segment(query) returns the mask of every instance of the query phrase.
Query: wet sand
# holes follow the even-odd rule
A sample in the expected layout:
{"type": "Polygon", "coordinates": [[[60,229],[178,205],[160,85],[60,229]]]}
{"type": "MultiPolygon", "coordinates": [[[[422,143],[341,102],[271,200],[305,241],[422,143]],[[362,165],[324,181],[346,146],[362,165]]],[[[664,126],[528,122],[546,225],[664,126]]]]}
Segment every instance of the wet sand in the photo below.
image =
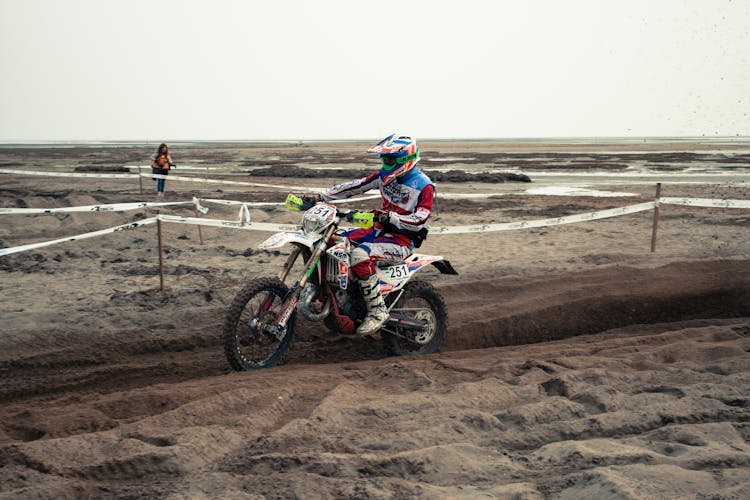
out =
{"type": "MultiPolygon", "coordinates": [[[[0,401],[0,495],[9,498],[49,497],[322,498],[747,498],[750,491],[750,210],[662,206],[655,253],[650,251],[652,212],[564,226],[471,235],[432,235],[421,250],[450,258],[459,276],[425,275],[447,300],[450,330],[442,353],[422,357],[388,358],[377,343],[355,339],[331,339],[320,325],[304,323],[283,365],[269,370],[232,373],[223,357],[220,331],[229,301],[246,280],[276,274],[286,255],[260,252],[256,245],[270,234],[203,227],[203,246],[196,227],[164,224],[166,291],[160,291],[155,226],[0,258],[0,401]]],[[[598,183],[595,187],[633,193],[622,197],[525,195],[530,183],[468,179],[442,180],[439,193],[499,191],[497,196],[480,199],[438,199],[434,226],[531,220],[599,210],[653,200],[653,183],[598,183]]],[[[156,199],[148,179],[142,195],[138,182],[103,179],[70,180],[2,174],[0,206],[55,207],[156,199]]],[[[128,212],[1,216],[0,242],[7,247],[110,227],[151,216],[151,209],[128,212]]],[[[182,151],[185,165],[222,158],[214,173],[221,178],[242,179],[240,162],[280,161],[314,170],[336,148],[324,146],[272,145],[262,150],[225,146],[182,151]]],[[[7,168],[72,170],[77,167],[137,165],[140,159],[128,148],[0,150],[0,162],[7,168]]],[[[597,145],[517,145],[437,143],[424,150],[440,155],[485,158],[464,170],[510,171],[511,164],[481,156],[514,152],[536,158],[570,153],[583,163],[615,149],[597,145]]],[[[197,197],[279,202],[280,190],[168,182],[167,201],[197,197]]],[[[730,182],[662,184],[667,196],[750,199],[747,181],[739,175],[730,182]]],[[[685,152],[712,156],[722,165],[741,165],[748,149],[710,151],[696,144],[656,145],[641,154],[685,152]]],[[[250,210],[253,221],[297,222],[299,215],[272,207],[250,210]]],[[[353,153],[322,168],[365,168],[366,156],[353,153]]],[[[341,179],[327,171],[304,181],[319,187],[341,179]]],[[[236,208],[211,207],[208,217],[236,219],[236,208]]],[[[657,163],[687,167],[693,160],[679,155],[657,163]]],[[[248,176],[249,181],[284,184],[289,178],[248,176]]],[[[175,208],[161,212],[193,216],[191,208],[175,208]]],[[[648,160],[621,157],[610,161],[627,165],[648,160]]]]}

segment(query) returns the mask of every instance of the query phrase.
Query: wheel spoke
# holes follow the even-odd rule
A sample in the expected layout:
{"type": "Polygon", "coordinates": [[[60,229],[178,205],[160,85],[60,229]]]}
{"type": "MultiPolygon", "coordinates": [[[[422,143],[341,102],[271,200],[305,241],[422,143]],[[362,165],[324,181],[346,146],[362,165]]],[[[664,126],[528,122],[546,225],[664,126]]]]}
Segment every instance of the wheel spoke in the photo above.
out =
{"type": "Polygon", "coordinates": [[[234,369],[241,370],[273,366],[279,362],[288,348],[293,336],[294,326],[294,314],[287,323],[286,329],[277,332],[276,318],[281,308],[288,290],[278,279],[261,279],[250,283],[236,297],[227,316],[224,331],[224,341],[225,353],[230,364],[234,369]]]}
{"type": "Polygon", "coordinates": [[[430,353],[438,351],[444,339],[446,328],[446,317],[444,301],[431,285],[417,281],[406,285],[401,296],[395,299],[395,303],[391,303],[390,313],[425,324],[420,328],[405,322],[399,325],[394,322],[382,330],[387,349],[392,353],[398,355],[407,354],[430,353]]]}

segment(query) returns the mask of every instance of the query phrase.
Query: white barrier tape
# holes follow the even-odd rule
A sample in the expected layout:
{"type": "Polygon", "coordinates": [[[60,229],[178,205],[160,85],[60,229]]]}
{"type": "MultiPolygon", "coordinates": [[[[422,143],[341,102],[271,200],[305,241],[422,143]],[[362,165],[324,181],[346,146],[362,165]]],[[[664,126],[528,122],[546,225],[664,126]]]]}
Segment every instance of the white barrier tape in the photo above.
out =
{"type": "MultiPolygon", "coordinates": [[[[244,203],[240,211],[240,221],[233,221],[163,215],[120,226],[55,240],[7,248],[0,249],[0,256],[52,245],[69,241],[73,241],[136,228],[161,220],[167,222],[208,226],[274,232],[283,231],[298,232],[301,226],[294,224],[254,223],[249,221],[249,211],[244,203]]],[[[508,223],[488,224],[473,226],[434,227],[430,229],[430,234],[460,234],[488,232],[545,227],[596,220],[631,214],[654,209],[659,204],[655,202],[647,202],[639,204],[593,212],[553,218],[508,223]]],[[[743,200],[720,200],[702,199],[660,198],[659,201],[666,204],[679,204],[699,206],[737,208],[750,208],[750,202],[743,200]]]]}
{"type": "Polygon", "coordinates": [[[151,224],[156,222],[158,218],[154,217],[139,221],[110,228],[53,240],[14,247],[6,248],[0,248],[0,256],[8,255],[14,253],[25,251],[71,241],[73,241],[95,237],[111,233],[123,231],[151,224]]]}
{"type": "Polygon", "coordinates": [[[195,203],[192,201],[190,202],[139,202],[82,206],[50,208],[0,208],[0,214],[29,214],[52,213],[87,212],[126,211],[149,207],[157,207],[175,205],[185,205],[195,203]]]}
{"type": "Polygon", "coordinates": [[[158,215],[157,218],[165,222],[200,225],[205,226],[220,227],[251,230],[276,232],[280,231],[293,232],[297,232],[301,229],[299,224],[285,224],[259,223],[242,221],[232,221],[216,219],[209,219],[189,217],[184,217],[168,215],[158,215]]]}
{"type": "Polygon", "coordinates": [[[438,193],[437,192],[436,197],[444,199],[470,199],[477,198],[486,199],[490,198],[494,196],[504,196],[511,193],[501,193],[438,193]]]}
{"type": "MultiPolygon", "coordinates": [[[[235,185],[261,187],[265,187],[277,189],[282,189],[291,191],[295,190],[307,193],[312,192],[319,192],[327,188],[308,186],[298,186],[280,185],[248,182],[198,178],[194,177],[183,177],[175,175],[163,175],[157,174],[141,173],[140,176],[160,179],[204,183],[210,183],[235,185]]],[[[359,201],[372,199],[380,197],[379,191],[372,190],[367,193],[378,193],[356,198],[351,198],[347,199],[330,201],[329,203],[338,203],[359,201]]],[[[268,202],[267,205],[283,205],[283,203],[276,203],[268,202]]]]}
{"type": "MultiPolygon", "coordinates": [[[[34,171],[0,168],[0,173],[21,175],[92,178],[130,179],[141,177],[148,177],[156,179],[167,179],[177,181],[220,184],[261,187],[289,190],[300,190],[305,192],[318,191],[325,189],[308,186],[287,186],[270,184],[188,177],[173,175],[168,176],[150,173],[128,174],[108,174],[34,171]]],[[[739,200],[693,199],[664,197],[659,199],[658,203],[692,206],[727,208],[750,208],[750,201],[739,200]]],[[[482,198],[501,195],[503,193],[471,194],[452,194],[444,193],[437,196],[448,199],[473,198],[482,198]]],[[[377,198],[380,194],[363,197],[332,201],[331,203],[353,202],[377,198]]],[[[264,202],[257,202],[249,205],[258,206],[283,205],[283,203],[264,202]]],[[[36,212],[10,212],[3,208],[0,213],[43,213],[48,211],[36,212]]],[[[631,195],[633,193],[612,193],[620,196],[631,195]]],[[[235,202],[240,205],[246,202],[235,202]]],[[[221,200],[205,200],[218,202],[221,200]]],[[[535,175],[543,175],[542,172],[535,175]]]]}
{"type": "Polygon", "coordinates": [[[441,228],[430,228],[430,234],[460,234],[512,230],[553,226],[594,220],[630,214],[653,209],[656,205],[655,201],[640,204],[581,214],[537,220],[525,221],[508,223],[488,224],[473,226],[457,226],[441,228]]]}
{"type": "MultiPolygon", "coordinates": [[[[113,204],[49,208],[24,208],[0,207],[0,215],[5,214],[31,214],[54,213],[85,212],[124,211],[150,207],[158,207],[178,205],[194,204],[199,212],[204,214],[208,213],[209,209],[201,205],[201,201],[205,203],[211,203],[230,206],[233,205],[241,205],[245,207],[276,206],[284,206],[284,202],[250,202],[216,199],[200,199],[195,197],[189,202],[136,202],[113,204]]],[[[336,200],[330,203],[354,202],[371,199],[380,198],[379,194],[376,195],[342,200],[336,200]]],[[[241,208],[241,213],[244,209],[241,208]]]]}
{"type": "Polygon", "coordinates": [[[194,203],[196,211],[197,211],[204,214],[208,213],[209,209],[208,207],[204,207],[200,204],[200,200],[198,198],[194,197],[193,196],[192,202],[194,203]]]}
{"type": "Polygon", "coordinates": [[[108,174],[86,173],[53,172],[19,170],[5,169],[0,169],[0,173],[23,175],[40,176],[67,177],[101,178],[130,179],[139,177],[139,174],[108,174]]]}
{"type": "MultiPolygon", "coordinates": [[[[329,201],[325,203],[329,203],[336,204],[340,203],[355,202],[369,200],[378,198],[382,198],[379,192],[375,191],[378,194],[374,194],[360,197],[329,201]]],[[[373,192],[373,191],[368,191],[368,193],[373,192]]]]}
{"type": "MultiPolygon", "coordinates": [[[[268,203],[262,202],[258,203],[248,202],[243,202],[228,200],[202,200],[206,202],[214,202],[228,206],[240,204],[240,208],[238,217],[239,221],[250,222],[250,217],[249,206],[270,205],[283,205],[280,203],[268,203]]],[[[205,214],[208,213],[208,208],[200,206],[199,200],[195,198],[196,207],[201,213],[205,214]]]]}
{"type": "Polygon", "coordinates": [[[199,199],[205,202],[218,204],[223,205],[236,205],[259,206],[282,206],[285,204],[282,202],[249,202],[229,200],[215,199],[199,199]]]}
{"type": "MultiPolygon", "coordinates": [[[[254,206],[284,206],[285,202],[250,202],[221,199],[207,199],[201,198],[200,200],[204,202],[213,203],[223,205],[246,205],[251,207],[254,206]]],[[[355,202],[381,198],[380,193],[372,195],[354,198],[351,198],[326,202],[334,204],[348,202],[355,202]]]]}
{"type": "MultiPolygon", "coordinates": [[[[24,208],[0,207],[0,214],[29,214],[52,213],[87,212],[124,211],[140,209],[140,208],[195,204],[197,209],[204,214],[208,212],[208,207],[203,207],[200,203],[201,199],[194,197],[192,201],[170,202],[136,202],[113,204],[49,208],[24,208]]],[[[268,206],[282,206],[285,204],[278,202],[246,202],[226,200],[218,200],[204,199],[201,201],[227,205],[268,206]]]]}
{"type": "Polygon", "coordinates": [[[263,187],[276,189],[293,190],[302,190],[306,192],[310,190],[321,190],[325,188],[317,188],[309,186],[287,186],[270,184],[235,181],[212,179],[208,179],[193,177],[186,177],[174,175],[164,175],[147,173],[143,173],[139,176],[151,178],[201,183],[235,185],[244,186],[263,187]]]}
{"type": "Polygon", "coordinates": [[[692,206],[705,207],[734,208],[750,208],[750,201],[746,200],[720,199],[685,198],[667,197],[662,197],[657,200],[662,204],[666,204],[692,206]]]}
{"type": "Polygon", "coordinates": [[[86,173],[54,172],[35,171],[8,169],[0,169],[0,173],[37,176],[69,177],[92,178],[131,179],[141,177],[179,181],[216,184],[262,187],[277,189],[294,190],[302,190],[306,192],[310,190],[321,190],[326,188],[317,188],[309,186],[287,186],[259,183],[199,178],[195,177],[187,177],[175,175],[163,175],[150,173],[130,174],[108,174],[86,173]]]}
{"type": "MultiPolygon", "coordinates": [[[[488,232],[519,229],[543,227],[589,221],[625,215],[650,210],[656,206],[655,202],[648,202],[640,204],[575,215],[546,219],[475,226],[458,226],[443,228],[430,228],[430,234],[460,234],[480,232],[488,232]]],[[[239,222],[214,219],[206,219],[165,215],[160,215],[156,217],[166,222],[171,222],[219,227],[226,227],[264,231],[290,231],[297,232],[301,229],[299,225],[263,223],[253,223],[249,221],[249,213],[247,219],[243,221],[241,209],[239,222]]]]}

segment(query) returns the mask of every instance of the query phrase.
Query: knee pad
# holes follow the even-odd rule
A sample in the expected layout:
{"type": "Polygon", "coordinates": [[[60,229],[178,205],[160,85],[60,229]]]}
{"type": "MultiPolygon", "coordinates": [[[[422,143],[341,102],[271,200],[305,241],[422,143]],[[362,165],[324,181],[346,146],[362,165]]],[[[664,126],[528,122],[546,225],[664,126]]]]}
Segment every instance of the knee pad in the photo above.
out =
{"type": "Polygon", "coordinates": [[[359,278],[363,278],[372,275],[375,271],[375,267],[370,259],[369,250],[365,245],[361,245],[351,250],[351,268],[353,273],[359,278]]]}

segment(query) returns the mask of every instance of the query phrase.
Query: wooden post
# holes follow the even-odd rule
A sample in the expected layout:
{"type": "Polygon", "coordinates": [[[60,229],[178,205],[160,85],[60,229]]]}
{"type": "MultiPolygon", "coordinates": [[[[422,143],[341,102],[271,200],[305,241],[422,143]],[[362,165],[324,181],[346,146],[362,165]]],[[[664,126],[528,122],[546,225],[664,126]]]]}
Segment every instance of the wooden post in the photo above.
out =
{"type": "Polygon", "coordinates": [[[656,204],[654,208],[653,221],[652,231],[651,248],[651,253],[655,252],[656,241],[657,229],[659,217],[659,201],[661,194],[661,183],[656,183],[656,198],[655,200],[656,204]]]}
{"type": "MultiPolygon", "coordinates": [[[[197,225],[200,240],[200,244],[204,246],[204,242],[202,234],[202,230],[200,225],[197,225]]],[[[197,206],[195,206],[195,214],[196,218],[199,218],[200,217],[199,212],[197,206]]]]}
{"type": "Polygon", "coordinates": [[[139,166],[138,169],[139,181],[140,193],[142,196],[143,192],[142,180],[141,171],[141,166],[139,166]]]}
{"type": "MultiPolygon", "coordinates": [[[[163,252],[162,235],[162,231],[161,220],[157,219],[158,244],[159,254],[159,263],[160,285],[160,291],[164,292],[164,286],[163,263],[163,252]]],[[[157,218],[159,214],[157,210],[157,218]]]]}

